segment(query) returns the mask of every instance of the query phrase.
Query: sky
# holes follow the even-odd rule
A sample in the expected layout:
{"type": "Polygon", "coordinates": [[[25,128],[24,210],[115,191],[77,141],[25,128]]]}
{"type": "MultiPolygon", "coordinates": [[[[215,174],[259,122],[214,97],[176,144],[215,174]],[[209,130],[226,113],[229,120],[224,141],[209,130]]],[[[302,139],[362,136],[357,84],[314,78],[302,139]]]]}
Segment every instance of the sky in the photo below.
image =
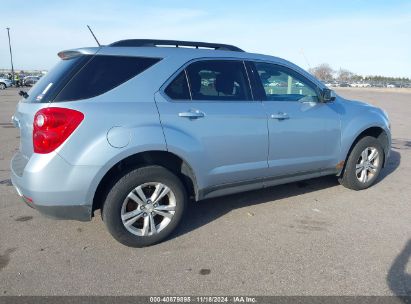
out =
{"type": "Polygon", "coordinates": [[[344,68],[361,75],[380,75],[396,77],[411,77],[411,0],[335,0],[331,1],[323,0],[254,1],[226,0],[188,1],[178,0],[153,0],[149,1],[131,0],[106,1],[102,0],[73,0],[67,1],[33,0],[22,1],[0,0],[0,68],[10,68],[10,59],[6,27],[10,27],[14,69],[50,69],[58,60],[57,54],[60,50],[97,45],[85,25],[90,24],[101,44],[108,44],[118,40],[131,38],[170,39],[226,43],[235,45],[249,52],[268,54],[290,60],[305,69],[327,62],[335,69],[344,68]]]}

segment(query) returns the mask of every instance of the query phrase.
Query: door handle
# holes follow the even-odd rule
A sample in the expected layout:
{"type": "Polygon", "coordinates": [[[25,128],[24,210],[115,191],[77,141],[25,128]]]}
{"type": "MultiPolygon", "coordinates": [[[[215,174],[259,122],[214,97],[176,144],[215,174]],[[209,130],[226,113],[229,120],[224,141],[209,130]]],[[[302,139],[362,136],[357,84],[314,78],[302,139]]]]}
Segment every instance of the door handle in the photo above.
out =
{"type": "Polygon", "coordinates": [[[272,119],[283,120],[288,119],[290,118],[288,114],[287,113],[279,112],[276,114],[272,114],[271,117],[272,119]]]}
{"type": "Polygon", "coordinates": [[[205,115],[206,114],[198,110],[189,110],[191,111],[177,113],[179,117],[183,117],[191,119],[195,119],[204,117],[205,115]]]}

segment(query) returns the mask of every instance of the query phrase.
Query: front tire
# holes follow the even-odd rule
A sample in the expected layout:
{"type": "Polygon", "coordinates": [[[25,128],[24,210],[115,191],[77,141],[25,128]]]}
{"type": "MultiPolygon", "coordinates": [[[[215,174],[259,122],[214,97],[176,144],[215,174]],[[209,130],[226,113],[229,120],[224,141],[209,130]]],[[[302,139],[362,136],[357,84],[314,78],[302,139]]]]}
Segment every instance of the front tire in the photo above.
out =
{"type": "Polygon", "coordinates": [[[148,166],[139,168],[127,173],[116,182],[108,194],[103,207],[103,215],[104,221],[109,231],[114,238],[121,243],[127,246],[134,247],[143,247],[155,244],[165,239],[178,225],[183,215],[187,201],[187,197],[185,189],[178,177],[168,170],[159,166],[148,166]]]}
{"type": "Polygon", "coordinates": [[[375,137],[367,136],[358,141],[352,150],[349,156],[342,176],[339,180],[340,183],[347,188],[355,190],[362,190],[367,188],[374,184],[382,168],[384,157],[384,151],[379,141],[375,137]]]}
{"type": "Polygon", "coordinates": [[[0,83],[0,90],[2,90],[6,89],[6,85],[4,83],[0,83]]]}

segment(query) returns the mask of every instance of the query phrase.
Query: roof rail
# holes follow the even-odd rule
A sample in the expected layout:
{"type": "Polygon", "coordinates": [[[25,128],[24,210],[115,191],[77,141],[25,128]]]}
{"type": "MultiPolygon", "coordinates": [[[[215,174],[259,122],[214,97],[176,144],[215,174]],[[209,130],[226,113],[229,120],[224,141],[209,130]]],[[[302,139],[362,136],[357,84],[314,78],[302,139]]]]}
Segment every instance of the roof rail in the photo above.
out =
{"type": "Polygon", "coordinates": [[[115,47],[158,47],[165,46],[186,47],[205,48],[218,50],[233,51],[244,52],[243,50],[235,46],[231,45],[214,43],[198,42],[187,41],[169,40],[142,39],[130,39],[126,40],[116,41],[108,46],[115,47]]]}

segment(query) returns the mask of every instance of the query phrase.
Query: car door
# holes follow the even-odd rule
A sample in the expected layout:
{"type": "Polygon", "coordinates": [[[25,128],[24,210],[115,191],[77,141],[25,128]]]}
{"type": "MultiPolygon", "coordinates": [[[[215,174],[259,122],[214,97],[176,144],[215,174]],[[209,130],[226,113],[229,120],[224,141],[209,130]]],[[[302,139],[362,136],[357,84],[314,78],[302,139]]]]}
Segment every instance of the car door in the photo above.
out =
{"type": "Polygon", "coordinates": [[[338,106],[332,102],[328,103],[321,102],[319,96],[319,90],[315,84],[301,74],[290,68],[277,64],[262,62],[256,62],[251,67],[255,69],[253,74],[257,77],[256,86],[259,86],[268,119],[269,139],[269,150],[268,163],[271,176],[285,176],[312,173],[317,173],[322,170],[334,170],[339,161],[337,157],[340,149],[340,116],[338,112],[338,106]]]}
{"type": "Polygon", "coordinates": [[[167,82],[155,97],[159,111],[168,149],[186,160],[193,168],[196,174],[197,182],[200,189],[223,184],[229,184],[254,179],[268,174],[268,140],[267,117],[261,101],[254,101],[252,95],[246,69],[243,61],[222,59],[202,59],[190,63],[167,82]]]}

